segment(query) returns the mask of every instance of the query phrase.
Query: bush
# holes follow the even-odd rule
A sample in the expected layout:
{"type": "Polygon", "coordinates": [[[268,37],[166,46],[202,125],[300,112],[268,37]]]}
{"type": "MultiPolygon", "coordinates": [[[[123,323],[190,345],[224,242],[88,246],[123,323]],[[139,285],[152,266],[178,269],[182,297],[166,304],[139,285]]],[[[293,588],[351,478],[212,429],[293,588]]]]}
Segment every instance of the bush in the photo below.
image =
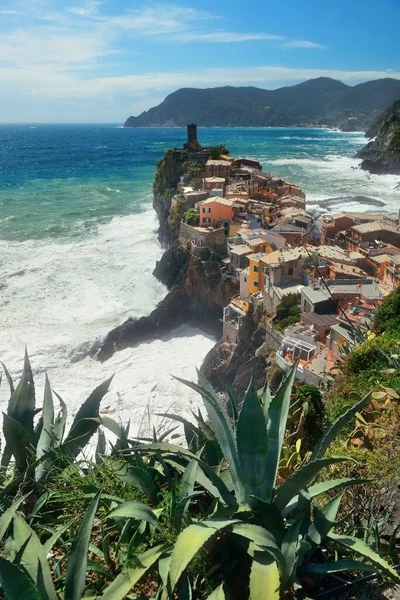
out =
{"type": "Polygon", "coordinates": [[[183,219],[185,223],[194,227],[199,225],[200,217],[199,219],[199,214],[195,209],[191,208],[185,212],[183,219]]]}
{"type": "Polygon", "coordinates": [[[400,288],[397,288],[386,298],[384,302],[377,310],[374,317],[372,327],[375,332],[379,334],[385,333],[395,333],[400,335],[400,288]]]}

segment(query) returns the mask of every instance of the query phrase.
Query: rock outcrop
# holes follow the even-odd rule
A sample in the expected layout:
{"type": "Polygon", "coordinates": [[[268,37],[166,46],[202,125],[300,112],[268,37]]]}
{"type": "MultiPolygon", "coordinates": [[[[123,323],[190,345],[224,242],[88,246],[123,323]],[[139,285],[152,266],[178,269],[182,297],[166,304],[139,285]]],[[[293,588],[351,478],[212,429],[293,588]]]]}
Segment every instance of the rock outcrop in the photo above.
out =
{"type": "Polygon", "coordinates": [[[241,400],[251,378],[259,389],[265,384],[268,361],[267,357],[269,349],[265,347],[265,326],[260,318],[261,311],[251,309],[241,329],[238,345],[221,340],[214,346],[206,356],[200,370],[217,391],[223,392],[227,384],[231,387],[235,395],[241,400]]]}
{"type": "MultiPolygon", "coordinates": [[[[158,163],[153,188],[153,207],[157,214],[159,222],[159,229],[158,234],[161,245],[167,248],[176,241],[179,234],[179,231],[173,218],[175,214],[171,210],[171,205],[172,199],[176,192],[181,177],[184,173],[184,152],[172,149],[166,152],[162,160],[158,163]]],[[[176,220],[180,220],[180,214],[176,220]]]]}
{"type": "Polygon", "coordinates": [[[400,99],[389,108],[369,132],[371,134],[376,134],[376,138],[368,143],[356,156],[363,159],[361,166],[364,169],[377,174],[400,174],[400,99]]]}
{"type": "Polygon", "coordinates": [[[191,256],[184,276],[180,283],[171,289],[165,298],[149,316],[136,319],[131,318],[110,332],[96,356],[102,362],[108,359],[115,351],[134,346],[144,342],[159,339],[178,327],[184,325],[196,327],[217,339],[221,338],[223,308],[238,291],[235,282],[222,278],[220,274],[220,263],[212,260],[202,262],[198,257],[191,256]]]}

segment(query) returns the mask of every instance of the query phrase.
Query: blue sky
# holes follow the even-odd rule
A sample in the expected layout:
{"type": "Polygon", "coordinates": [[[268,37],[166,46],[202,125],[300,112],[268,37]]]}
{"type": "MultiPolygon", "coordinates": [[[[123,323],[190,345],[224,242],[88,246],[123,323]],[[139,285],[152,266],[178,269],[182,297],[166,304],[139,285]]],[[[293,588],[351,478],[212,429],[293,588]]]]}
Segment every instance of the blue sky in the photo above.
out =
{"type": "Polygon", "coordinates": [[[212,87],[222,85],[254,85],[268,89],[292,84],[317,76],[330,76],[352,85],[365,80],[391,76],[400,79],[400,47],[398,29],[400,21],[400,0],[268,0],[217,2],[209,0],[185,2],[162,2],[119,0],[0,0],[0,122],[121,122],[131,114],[135,115],[161,102],[167,94],[181,87],[212,87]]]}

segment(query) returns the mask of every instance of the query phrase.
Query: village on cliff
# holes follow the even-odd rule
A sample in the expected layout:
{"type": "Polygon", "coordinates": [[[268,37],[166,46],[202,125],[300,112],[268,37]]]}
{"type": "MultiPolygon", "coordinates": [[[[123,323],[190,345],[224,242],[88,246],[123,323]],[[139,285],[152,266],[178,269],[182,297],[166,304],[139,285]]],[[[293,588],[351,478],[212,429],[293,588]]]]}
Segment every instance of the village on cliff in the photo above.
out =
{"type": "Polygon", "coordinates": [[[238,345],[244,320],[252,307],[260,307],[266,316],[266,341],[268,346],[276,350],[275,363],[285,371],[298,359],[297,378],[304,383],[319,385],[327,375],[334,375],[345,354],[353,348],[360,333],[368,334],[371,313],[394,288],[400,285],[400,223],[382,214],[343,212],[322,216],[318,227],[306,209],[306,195],[297,185],[265,172],[258,161],[247,158],[236,158],[222,153],[214,159],[198,142],[196,124],[188,125],[188,140],[184,147],[190,154],[190,164],[198,166],[201,177],[195,186],[183,175],[171,204],[184,203],[184,214],[180,226],[179,243],[199,258],[210,252],[221,259],[221,276],[237,282],[238,293],[223,310],[223,341],[238,345]]]}

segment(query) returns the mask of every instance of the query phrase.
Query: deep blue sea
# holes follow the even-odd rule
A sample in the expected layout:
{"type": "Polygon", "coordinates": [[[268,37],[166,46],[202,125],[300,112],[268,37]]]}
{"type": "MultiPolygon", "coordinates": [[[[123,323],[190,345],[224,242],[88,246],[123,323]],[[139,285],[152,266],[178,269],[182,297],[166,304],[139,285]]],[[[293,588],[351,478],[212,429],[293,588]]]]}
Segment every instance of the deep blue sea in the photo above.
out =
{"type": "MultiPolygon", "coordinates": [[[[170,372],[190,380],[214,342],[195,330],[184,329],[176,336],[117,353],[104,366],[88,357],[88,352],[109,330],[129,317],[149,314],[167,292],[151,273],[162,251],[156,237],[157,222],[151,207],[151,188],[156,164],[168,147],[183,145],[186,133],[184,129],[126,129],[113,125],[0,125],[0,358],[14,375],[20,374],[24,345],[28,346],[40,394],[47,369],[54,389],[65,398],[73,414],[86,394],[110,374],[116,372],[113,387],[103,404],[114,409],[121,418],[132,418],[133,432],[150,430],[155,412],[178,412],[189,415],[199,402],[196,396],[171,379],[170,372]]],[[[203,145],[226,144],[232,155],[257,157],[266,169],[298,183],[306,190],[309,206],[317,206],[319,200],[333,197],[363,195],[382,200],[388,212],[397,212],[400,206],[399,178],[392,176],[372,176],[358,169],[359,161],[351,157],[366,143],[363,134],[314,129],[198,129],[199,140],[203,145]]],[[[367,209],[354,203],[338,201],[335,208],[367,209]]],[[[8,400],[5,385],[0,388],[0,410],[8,400]]]]}
{"type": "MultiPolygon", "coordinates": [[[[85,235],[113,217],[133,214],[147,209],[151,201],[151,185],[156,163],[170,146],[181,146],[185,139],[185,129],[125,129],[111,125],[10,125],[0,127],[0,239],[21,240],[35,238],[85,235]]],[[[345,134],[334,131],[318,129],[199,129],[199,138],[204,145],[226,143],[232,155],[253,156],[263,162],[264,168],[302,184],[311,200],[343,195],[369,195],[384,200],[392,210],[400,195],[394,192],[394,178],[373,177],[356,169],[359,162],[351,158],[366,141],[362,133],[345,134]]]]}

